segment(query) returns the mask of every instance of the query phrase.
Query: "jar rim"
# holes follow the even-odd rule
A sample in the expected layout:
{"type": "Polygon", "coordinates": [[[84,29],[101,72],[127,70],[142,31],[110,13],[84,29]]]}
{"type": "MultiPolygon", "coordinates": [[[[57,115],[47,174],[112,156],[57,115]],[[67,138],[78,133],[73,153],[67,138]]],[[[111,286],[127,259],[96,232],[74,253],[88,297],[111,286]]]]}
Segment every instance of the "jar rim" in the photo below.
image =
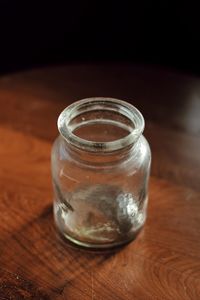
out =
{"type": "Polygon", "coordinates": [[[90,98],[86,98],[75,102],[70,105],[63,110],[59,116],[57,124],[58,125],[58,129],[61,135],[69,144],[74,146],[79,149],[91,152],[97,152],[106,153],[121,150],[135,143],[143,132],[145,124],[143,116],[137,108],[131,104],[125,101],[113,98],[105,97],[94,97],[90,98]],[[117,112],[122,115],[126,117],[131,121],[134,126],[129,133],[125,136],[121,138],[111,141],[100,142],[87,140],[80,137],[73,133],[73,128],[69,124],[72,118],[78,116],[81,109],[85,109],[88,113],[92,108],[96,107],[100,107],[106,111],[109,105],[112,106],[112,111],[117,112]]]}

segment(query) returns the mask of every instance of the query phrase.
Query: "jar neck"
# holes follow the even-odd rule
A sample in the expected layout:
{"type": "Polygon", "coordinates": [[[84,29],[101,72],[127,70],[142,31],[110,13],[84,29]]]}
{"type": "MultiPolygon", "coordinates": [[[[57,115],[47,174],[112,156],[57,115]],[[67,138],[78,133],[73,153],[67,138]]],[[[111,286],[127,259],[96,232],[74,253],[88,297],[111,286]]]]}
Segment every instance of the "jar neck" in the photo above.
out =
{"type": "Polygon", "coordinates": [[[144,120],[142,115],[135,107],[128,103],[117,99],[109,98],[89,98],[74,103],[66,108],[60,115],[58,121],[58,128],[66,146],[72,155],[80,158],[84,158],[84,160],[92,161],[97,163],[109,161],[118,160],[128,156],[136,146],[138,140],[144,129],[144,120]]]}
{"type": "Polygon", "coordinates": [[[70,160],[72,160],[78,163],[87,164],[92,165],[96,167],[99,166],[99,167],[104,166],[112,166],[116,164],[123,163],[123,162],[128,160],[132,157],[132,160],[137,153],[137,149],[139,149],[140,138],[131,145],[126,147],[123,147],[122,149],[110,152],[94,152],[86,151],[82,149],[78,148],[73,145],[69,143],[61,136],[60,137],[62,145],[62,146],[65,150],[65,152],[70,160]]]}

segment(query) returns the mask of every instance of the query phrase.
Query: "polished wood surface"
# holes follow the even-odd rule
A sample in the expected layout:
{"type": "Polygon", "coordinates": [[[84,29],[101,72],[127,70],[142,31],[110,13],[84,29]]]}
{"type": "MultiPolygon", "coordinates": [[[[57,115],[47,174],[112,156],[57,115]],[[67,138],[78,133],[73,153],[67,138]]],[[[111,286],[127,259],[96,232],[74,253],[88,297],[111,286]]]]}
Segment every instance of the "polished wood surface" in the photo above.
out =
{"type": "Polygon", "coordinates": [[[0,78],[0,258],[0,299],[40,299],[99,300],[166,299],[171,300],[200,299],[200,79],[192,76],[179,74],[175,72],[122,64],[96,65],[72,64],[64,66],[47,68],[5,75],[0,78]],[[122,248],[105,252],[93,252],[74,247],[60,238],[54,227],[52,211],[52,195],[50,165],[50,154],[52,142],[57,135],[56,121],[60,111],[73,101],[91,96],[107,96],[128,100],[141,110],[146,121],[145,135],[150,143],[153,157],[148,214],[148,218],[143,230],[135,241],[122,248]]]}

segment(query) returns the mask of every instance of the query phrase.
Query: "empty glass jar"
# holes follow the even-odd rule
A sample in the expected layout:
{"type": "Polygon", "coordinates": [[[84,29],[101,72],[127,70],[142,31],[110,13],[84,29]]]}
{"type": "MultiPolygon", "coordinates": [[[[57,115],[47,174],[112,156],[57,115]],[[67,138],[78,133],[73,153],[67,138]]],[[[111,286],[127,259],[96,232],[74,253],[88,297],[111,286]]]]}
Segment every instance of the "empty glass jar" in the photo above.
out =
{"type": "Polygon", "coordinates": [[[68,239],[79,245],[96,248],[103,248],[115,246],[125,243],[135,238],[145,221],[148,197],[148,185],[151,157],[149,145],[142,134],[144,127],[144,120],[141,114],[135,107],[128,103],[120,100],[109,98],[89,98],[74,103],[66,108],[60,115],[58,121],[59,136],[54,143],[52,151],[52,176],[55,196],[54,201],[54,213],[56,225],[61,233],[68,239]]]}

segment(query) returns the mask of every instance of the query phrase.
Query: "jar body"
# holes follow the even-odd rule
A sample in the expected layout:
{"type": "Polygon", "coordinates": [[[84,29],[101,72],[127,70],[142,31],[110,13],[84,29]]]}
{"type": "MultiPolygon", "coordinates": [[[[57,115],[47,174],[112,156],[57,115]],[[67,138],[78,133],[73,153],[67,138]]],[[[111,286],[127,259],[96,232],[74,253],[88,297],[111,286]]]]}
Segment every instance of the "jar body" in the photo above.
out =
{"type": "Polygon", "coordinates": [[[148,198],[148,182],[150,169],[151,155],[149,145],[143,135],[140,135],[134,143],[128,147],[106,153],[98,152],[92,153],[73,146],[60,135],[54,143],[52,150],[52,175],[54,191],[54,214],[55,222],[59,230],[66,238],[79,245],[96,248],[103,248],[115,246],[126,243],[134,238],[143,226],[146,219],[146,213],[148,198]]]}

